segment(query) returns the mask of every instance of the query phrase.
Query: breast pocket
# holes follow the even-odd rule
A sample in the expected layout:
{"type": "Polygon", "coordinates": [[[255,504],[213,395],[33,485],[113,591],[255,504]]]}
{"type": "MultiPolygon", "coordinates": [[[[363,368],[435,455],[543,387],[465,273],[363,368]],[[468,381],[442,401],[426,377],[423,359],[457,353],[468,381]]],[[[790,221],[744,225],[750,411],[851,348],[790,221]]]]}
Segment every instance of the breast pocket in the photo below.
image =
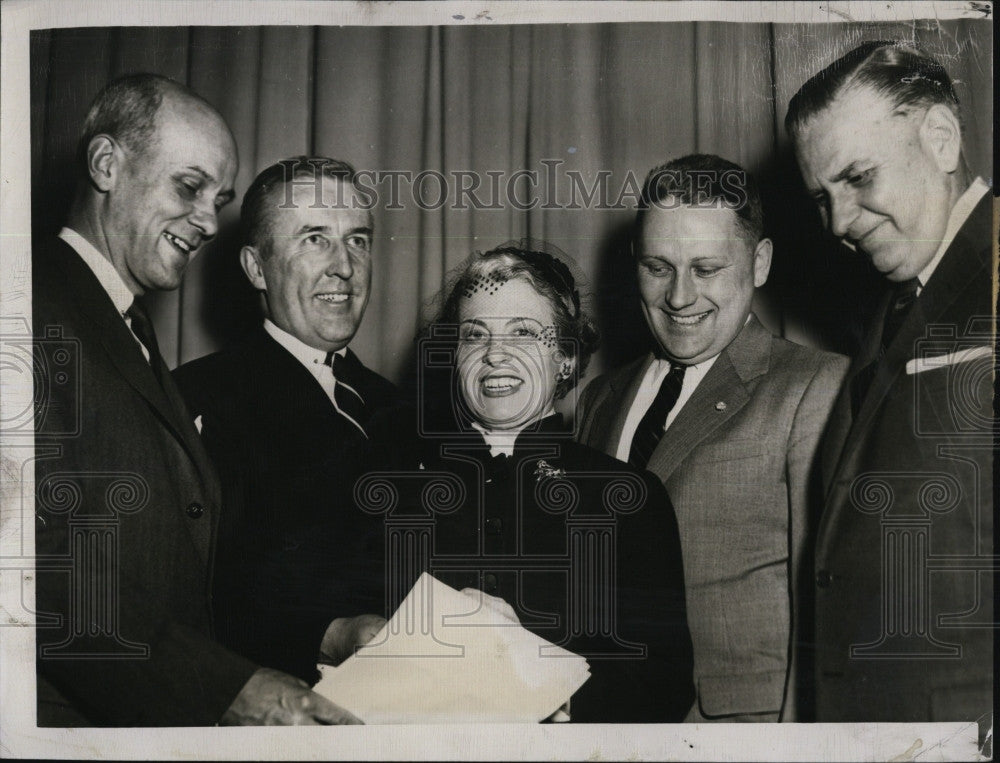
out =
{"type": "Polygon", "coordinates": [[[725,440],[704,444],[697,448],[692,457],[701,463],[723,462],[765,457],[767,453],[766,447],[760,440],[752,439],[739,439],[737,440],[725,440]]]}

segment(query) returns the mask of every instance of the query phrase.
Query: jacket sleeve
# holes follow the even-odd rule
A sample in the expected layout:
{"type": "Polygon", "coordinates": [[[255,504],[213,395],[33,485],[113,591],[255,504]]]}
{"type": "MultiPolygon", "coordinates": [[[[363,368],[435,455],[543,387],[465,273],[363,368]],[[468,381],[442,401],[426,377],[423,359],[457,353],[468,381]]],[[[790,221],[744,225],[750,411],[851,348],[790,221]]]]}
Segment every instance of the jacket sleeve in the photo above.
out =
{"type": "Polygon", "coordinates": [[[692,645],[687,623],[680,539],[674,511],[662,483],[647,472],[641,479],[647,496],[643,507],[631,514],[622,514],[616,523],[615,551],[617,578],[610,600],[615,606],[619,654],[611,659],[594,658],[591,662],[591,677],[573,698],[569,711],[574,721],[620,723],[673,723],[683,721],[695,699],[692,645]]]}
{"type": "MultiPolygon", "coordinates": [[[[130,643],[143,645],[146,652],[122,658],[121,653],[128,645],[107,643],[86,654],[51,654],[39,657],[39,677],[48,680],[92,724],[103,726],[206,726],[215,725],[257,668],[255,664],[226,649],[197,629],[179,623],[162,613],[135,603],[148,595],[148,591],[122,591],[121,599],[133,610],[121,623],[121,632],[128,634],[130,643]]],[[[68,594],[67,586],[46,586],[39,580],[39,606],[47,612],[56,612],[65,617],[65,604],[60,613],[58,601],[68,594]]],[[[50,721],[46,709],[39,706],[38,726],[65,725],[50,721]]],[[[41,641],[40,648],[58,648],[59,643],[41,641]]]]}
{"type": "MultiPolygon", "coordinates": [[[[180,507],[159,500],[154,486],[150,490],[150,502],[139,510],[155,520],[125,518],[114,527],[100,519],[115,499],[113,491],[130,489],[128,475],[116,475],[114,482],[87,466],[82,472],[73,459],[39,460],[35,476],[40,495],[36,501],[37,609],[39,613],[37,670],[92,724],[118,726],[192,726],[216,724],[256,668],[255,664],[226,649],[210,637],[205,571],[194,557],[179,574],[163,569],[162,576],[175,578],[169,583],[150,585],[160,567],[160,554],[185,557],[190,550],[177,523],[180,507]]],[[[39,704],[39,725],[49,725],[46,708],[39,704]]]]}
{"type": "MultiPolygon", "coordinates": [[[[100,347],[100,340],[61,306],[50,308],[45,291],[38,291],[35,303],[36,331],[49,324],[63,329],[71,383],[46,385],[47,395],[36,400],[35,523],[37,642],[36,665],[40,686],[52,687],[72,706],[73,719],[39,692],[38,725],[72,725],[80,716],[92,724],[112,726],[195,726],[216,724],[258,666],[219,645],[211,636],[207,560],[194,535],[208,533],[216,507],[183,445],[128,383],[100,347]]],[[[48,367],[39,361],[38,374],[48,374],[48,367]]]]}
{"type": "Polygon", "coordinates": [[[687,622],[683,563],[678,525],[674,509],[664,486],[658,478],[648,472],[644,475],[648,493],[647,503],[630,522],[624,523],[620,549],[621,565],[621,593],[623,617],[648,645],[648,665],[644,668],[638,663],[631,664],[631,682],[653,700],[648,708],[638,710],[636,720],[650,722],[681,722],[696,699],[693,678],[693,649],[687,622]]]}
{"type": "Polygon", "coordinates": [[[820,444],[833,406],[840,392],[849,364],[847,357],[829,354],[825,356],[802,395],[792,425],[786,458],[789,517],[789,594],[791,605],[791,626],[789,668],[780,719],[791,723],[810,713],[803,704],[811,693],[810,688],[804,684],[812,675],[811,654],[813,610],[808,597],[812,589],[813,570],[811,549],[815,541],[815,531],[821,509],[820,444]]]}

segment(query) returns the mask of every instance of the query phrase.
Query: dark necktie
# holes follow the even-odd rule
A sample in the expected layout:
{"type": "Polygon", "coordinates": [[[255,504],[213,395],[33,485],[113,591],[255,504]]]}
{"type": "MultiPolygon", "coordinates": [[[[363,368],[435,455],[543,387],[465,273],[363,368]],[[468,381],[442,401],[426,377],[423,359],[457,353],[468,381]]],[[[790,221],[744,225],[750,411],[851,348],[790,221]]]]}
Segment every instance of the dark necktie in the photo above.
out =
{"type": "Polygon", "coordinates": [[[358,391],[359,364],[355,358],[348,353],[340,355],[329,351],[323,363],[331,368],[335,380],[334,395],[335,402],[340,413],[359,429],[367,437],[363,424],[366,418],[364,399],[358,391]]]}
{"type": "Polygon", "coordinates": [[[152,323],[147,313],[138,301],[134,301],[125,314],[130,320],[131,331],[137,337],[149,354],[149,364],[157,380],[162,386],[161,367],[162,361],[152,323]]]}
{"type": "Polygon", "coordinates": [[[855,376],[851,386],[852,415],[856,416],[876,375],[883,358],[917,299],[917,292],[921,285],[919,279],[915,278],[897,284],[894,288],[884,319],[878,354],[875,359],[855,376]]]}
{"type": "Polygon", "coordinates": [[[917,297],[917,292],[920,287],[919,279],[914,278],[900,283],[894,289],[892,300],[885,318],[882,336],[880,356],[884,356],[886,350],[892,342],[910,311],[917,297]]]}
{"type": "Polygon", "coordinates": [[[664,431],[666,418],[678,400],[681,390],[686,366],[672,363],[669,372],[662,382],[659,390],[654,400],[640,422],[633,437],[629,457],[629,464],[644,470],[664,431]]]}

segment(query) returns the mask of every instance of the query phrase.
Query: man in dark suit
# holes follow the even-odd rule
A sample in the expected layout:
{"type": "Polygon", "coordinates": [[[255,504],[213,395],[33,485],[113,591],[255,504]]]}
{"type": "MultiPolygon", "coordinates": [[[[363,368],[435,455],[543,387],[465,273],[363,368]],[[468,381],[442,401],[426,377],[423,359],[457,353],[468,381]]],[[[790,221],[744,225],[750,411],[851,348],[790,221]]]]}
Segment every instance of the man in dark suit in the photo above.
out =
{"type": "Polygon", "coordinates": [[[328,723],[357,721],[289,675],[265,669],[212,639],[209,587],[215,530],[220,508],[220,485],[189,415],[163,361],[149,319],[137,297],[152,291],[177,288],[190,257],[217,232],[217,210],[232,198],[237,162],[235,142],[219,113],[187,88],[156,75],[133,75],[108,84],[89,109],[79,147],[83,176],[66,225],[57,238],[35,241],[33,256],[33,307],[41,397],[36,412],[36,498],[38,724],[43,726],[208,725],[219,723],[328,723]],[[66,356],[43,353],[54,339],[62,343],[66,356]]]}
{"type": "Polygon", "coordinates": [[[330,158],[300,156],[280,162],[262,171],[247,190],[241,211],[245,240],[239,259],[248,279],[262,294],[266,317],[262,326],[234,348],[183,365],[175,375],[194,416],[201,418],[203,440],[221,475],[227,513],[222,519],[215,580],[216,624],[223,642],[261,664],[285,670],[313,683],[318,678],[317,661],[337,662],[381,627],[383,608],[382,519],[356,509],[352,487],[363,466],[372,416],[394,404],[395,387],[363,364],[347,347],[359,327],[370,295],[372,220],[350,165],[330,158]]]}
{"type": "Polygon", "coordinates": [[[766,281],[773,251],[770,240],[762,237],[762,203],[745,170],[716,156],[692,155],[653,169],[645,180],[637,223],[637,272],[645,317],[658,344],[649,354],[590,383],[582,398],[580,440],[658,475],[665,484],[677,514],[682,548],[689,625],[693,643],[697,698],[686,721],[756,721],[795,720],[798,691],[797,666],[800,648],[799,574],[811,524],[813,473],[820,436],[847,366],[847,358],[803,347],[770,335],[750,312],[754,290],[766,281]]]}
{"type": "Polygon", "coordinates": [[[806,186],[817,201],[825,224],[833,234],[868,255],[887,281],[886,294],[834,411],[821,462],[826,500],[816,548],[817,721],[946,721],[988,719],[992,706],[994,620],[992,603],[993,333],[991,201],[986,183],[970,175],[963,157],[959,104],[947,72],[939,63],[909,45],[877,41],[859,46],[808,81],[791,100],[786,121],[806,186]]]}

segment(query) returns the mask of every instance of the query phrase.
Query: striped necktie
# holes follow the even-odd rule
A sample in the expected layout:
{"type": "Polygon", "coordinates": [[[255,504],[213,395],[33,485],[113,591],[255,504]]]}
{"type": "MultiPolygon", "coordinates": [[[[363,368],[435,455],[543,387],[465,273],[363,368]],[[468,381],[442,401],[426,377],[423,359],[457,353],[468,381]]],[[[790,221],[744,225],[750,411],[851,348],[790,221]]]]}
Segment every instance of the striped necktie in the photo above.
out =
{"type": "Polygon", "coordinates": [[[335,380],[334,395],[334,402],[340,414],[346,418],[367,437],[363,424],[366,419],[364,399],[358,390],[358,361],[348,353],[340,354],[328,352],[323,363],[331,368],[335,380]]]}
{"type": "Polygon", "coordinates": [[[667,417],[679,398],[686,367],[672,362],[670,370],[663,380],[657,395],[638,425],[632,440],[628,464],[644,470],[664,432],[667,417]]]}

